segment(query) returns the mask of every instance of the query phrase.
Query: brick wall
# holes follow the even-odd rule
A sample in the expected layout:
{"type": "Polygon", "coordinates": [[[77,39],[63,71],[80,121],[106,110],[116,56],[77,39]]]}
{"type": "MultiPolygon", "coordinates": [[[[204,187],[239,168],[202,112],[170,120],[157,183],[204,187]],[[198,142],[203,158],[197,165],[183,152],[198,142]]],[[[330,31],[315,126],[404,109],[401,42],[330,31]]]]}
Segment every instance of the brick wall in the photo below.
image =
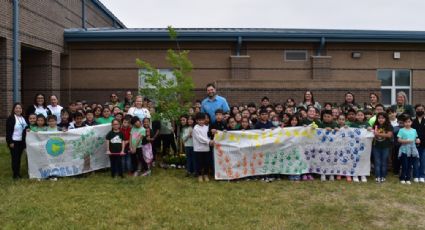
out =
{"type": "MultiPolygon", "coordinates": [[[[69,0],[65,1],[51,0],[43,0],[37,1],[21,0],[19,7],[19,25],[20,29],[19,33],[22,50],[22,88],[22,101],[25,107],[32,102],[34,94],[38,92],[61,95],[61,55],[65,55],[66,51],[63,36],[64,28],[78,28],[82,27],[82,0],[69,0]]],[[[0,136],[4,134],[4,120],[12,105],[12,59],[13,1],[9,0],[1,0],[0,15],[0,80],[2,83],[0,86],[0,107],[7,109],[0,111],[0,136]]],[[[86,1],[87,27],[113,27],[113,21],[101,11],[90,1],[86,1]]]]}

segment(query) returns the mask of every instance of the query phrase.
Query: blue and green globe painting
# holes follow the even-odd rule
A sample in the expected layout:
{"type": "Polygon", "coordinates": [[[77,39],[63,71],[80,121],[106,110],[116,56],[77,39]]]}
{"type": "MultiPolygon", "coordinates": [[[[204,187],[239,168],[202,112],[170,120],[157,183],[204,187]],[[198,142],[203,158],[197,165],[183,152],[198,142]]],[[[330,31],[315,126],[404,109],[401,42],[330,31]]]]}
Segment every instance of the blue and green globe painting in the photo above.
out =
{"type": "Polygon", "coordinates": [[[65,150],[65,143],[63,139],[58,137],[53,137],[49,139],[46,144],[46,150],[48,154],[54,157],[56,157],[62,154],[65,150]]]}

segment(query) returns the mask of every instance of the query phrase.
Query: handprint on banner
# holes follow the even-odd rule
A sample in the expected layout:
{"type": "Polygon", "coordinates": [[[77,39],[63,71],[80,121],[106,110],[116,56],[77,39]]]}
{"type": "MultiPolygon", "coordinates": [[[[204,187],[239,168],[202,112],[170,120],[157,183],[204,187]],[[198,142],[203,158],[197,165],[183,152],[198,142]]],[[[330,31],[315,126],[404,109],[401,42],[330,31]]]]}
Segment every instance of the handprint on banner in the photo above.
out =
{"type": "Polygon", "coordinates": [[[354,175],[362,154],[365,149],[365,143],[361,143],[360,139],[361,131],[357,129],[347,131],[341,130],[338,132],[334,130],[333,131],[323,130],[317,130],[318,139],[321,143],[314,143],[304,146],[304,156],[306,160],[310,162],[309,173],[348,175],[354,175]],[[337,144],[334,143],[334,139],[338,137],[344,142],[340,142],[337,144]]]}

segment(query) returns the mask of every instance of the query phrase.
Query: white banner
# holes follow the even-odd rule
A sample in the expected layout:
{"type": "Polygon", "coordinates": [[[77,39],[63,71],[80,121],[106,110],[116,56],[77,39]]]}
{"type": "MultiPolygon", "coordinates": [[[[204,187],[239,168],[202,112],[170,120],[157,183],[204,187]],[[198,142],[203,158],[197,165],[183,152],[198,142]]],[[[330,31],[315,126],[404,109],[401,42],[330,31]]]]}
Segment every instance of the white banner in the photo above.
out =
{"type": "Polygon", "coordinates": [[[219,180],[228,180],[258,175],[277,174],[298,175],[308,173],[331,175],[369,176],[370,172],[370,163],[371,147],[374,134],[366,129],[343,128],[338,131],[328,131],[324,129],[315,129],[311,127],[292,127],[290,128],[278,128],[271,130],[256,130],[238,131],[218,132],[215,137],[214,155],[215,171],[215,178],[219,180]]]}
{"type": "Polygon", "coordinates": [[[75,129],[71,129],[66,132],[31,132],[27,133],[26,142],[27,147],[28,163],[29,168],[28,170],[30,178],[47,178],[51,176],[60,177],[76,175],[104,168],[110,167],[109,157],[106,153],[106,142],[105,138],[107,133],[111,130],[111,124],[106,124],[75,129]]]}

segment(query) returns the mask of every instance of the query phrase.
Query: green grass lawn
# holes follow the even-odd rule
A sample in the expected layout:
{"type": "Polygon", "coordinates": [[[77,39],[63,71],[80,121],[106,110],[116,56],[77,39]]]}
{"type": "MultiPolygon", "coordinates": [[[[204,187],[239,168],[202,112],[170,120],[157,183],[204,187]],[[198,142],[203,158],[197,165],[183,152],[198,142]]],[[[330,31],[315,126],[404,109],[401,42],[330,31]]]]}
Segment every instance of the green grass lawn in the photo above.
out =
{"type": "Polygon", "coordinates": [[[10,155],[5,145],[0,145],[0,229],[57,229],[61,228],[72,229],[425,229],[425,184],[399,185],[396,177],[391,176],[385,184],[375,184],[371,178],[367,184],[350,184],[344,181],[332,182],[321,182],[317,180],[313,182],[295,183],[286,180],[269,183],[255,181],[198,183],[194,178],[185,178],[183,170],[168,169],[154,169],[153,176],[121,179],[112,179],[108,171],[95,173],[83,178],[66,178],[55,181],[40,181],[25,179],[15,181],[11,180],[10,155]]]}

